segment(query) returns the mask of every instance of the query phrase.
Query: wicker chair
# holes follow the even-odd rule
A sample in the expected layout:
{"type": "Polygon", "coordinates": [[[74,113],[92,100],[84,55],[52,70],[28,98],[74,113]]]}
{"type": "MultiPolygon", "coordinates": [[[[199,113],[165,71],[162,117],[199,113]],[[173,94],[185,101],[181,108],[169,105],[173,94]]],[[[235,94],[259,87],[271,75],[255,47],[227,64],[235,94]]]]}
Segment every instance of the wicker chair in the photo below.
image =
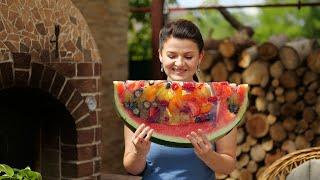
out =
{"type": "Polygon", "coordinates": [[[300,150],[290,153],[275,161],[262,172],[258,179],[261,180],[284,180],[286,177],[291,171],[293,169],[303,163],[311,159],[320,159],[320,147],[311,147],[313,148],[309,148],[300,150]]]}

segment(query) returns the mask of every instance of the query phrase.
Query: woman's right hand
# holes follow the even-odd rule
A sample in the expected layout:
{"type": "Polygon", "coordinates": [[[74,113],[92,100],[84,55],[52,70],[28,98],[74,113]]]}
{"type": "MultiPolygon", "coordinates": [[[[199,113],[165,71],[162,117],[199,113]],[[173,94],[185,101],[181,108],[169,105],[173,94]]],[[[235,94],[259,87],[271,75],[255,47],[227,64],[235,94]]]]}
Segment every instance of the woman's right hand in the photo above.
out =
{"type": "Polygon", "coordinates": [[[134,147],[137,154],[142,156],[144,157],[148,154],[150,147],[151,144],[150,139],[154,130],[144,124],[141,124],[137,129],[134,134],[131,141],[134,147]]]}

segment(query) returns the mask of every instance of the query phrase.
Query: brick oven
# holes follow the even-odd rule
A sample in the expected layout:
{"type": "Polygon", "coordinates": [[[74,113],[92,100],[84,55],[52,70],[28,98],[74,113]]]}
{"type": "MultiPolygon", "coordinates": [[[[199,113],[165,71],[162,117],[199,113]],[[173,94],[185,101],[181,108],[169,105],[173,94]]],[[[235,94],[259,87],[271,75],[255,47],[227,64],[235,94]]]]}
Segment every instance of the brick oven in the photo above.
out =
{"type": "Polygon", "coordinates": [[[82,15],[70,0],[1,0],[0,5],[0,114],[0,162],[19,168],[28,166],[40,172],[44,179],[96,179],[100,178],[101,156],[101,101],[101,61],[96,44],[82,15]]]}

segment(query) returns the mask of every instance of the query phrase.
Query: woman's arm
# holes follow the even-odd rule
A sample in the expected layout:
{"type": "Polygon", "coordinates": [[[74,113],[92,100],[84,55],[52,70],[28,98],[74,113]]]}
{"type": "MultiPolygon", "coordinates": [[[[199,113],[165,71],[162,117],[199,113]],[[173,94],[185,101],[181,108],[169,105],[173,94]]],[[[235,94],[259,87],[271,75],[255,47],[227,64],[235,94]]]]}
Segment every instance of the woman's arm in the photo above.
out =
{"type": "Polygon", "coordinates": [[[146,163],[146,156],[149,151],[150,147],[150,140],[153,130],[148,127],[147,127],[143,124],[138,127],[138,128],[134,134],[127,126],[124,126],[124,130],[125,150],[123,160],[123,162],[124,166],[128,173],[135,175],[141,174],[140,173],[144,170],[146,163]]]}
{"type": "Polygon", "coordinates": [[[188,137],[190,141],[191,141],[195,148],[195,151],[199,158],[209,167],[216,172],[224,174],[228,174],[230,173],[235,169],[236,165],[236,149],[237,143],[236,145],[237,128],[235,128],[226,135],[215,142],[216,150],[217,151],[212,151],[212,146],[201,130],[197,132],[198,133],[192,132],[188,137]]]}

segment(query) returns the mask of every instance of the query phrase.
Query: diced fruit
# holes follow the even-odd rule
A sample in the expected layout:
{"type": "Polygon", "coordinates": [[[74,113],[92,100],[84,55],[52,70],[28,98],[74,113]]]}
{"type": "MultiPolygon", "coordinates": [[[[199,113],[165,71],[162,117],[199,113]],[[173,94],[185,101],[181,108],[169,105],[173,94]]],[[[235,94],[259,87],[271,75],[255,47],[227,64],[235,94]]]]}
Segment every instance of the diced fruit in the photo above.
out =
{"type": "Polygon", "coordinates": [[[153,136],[151,140],[161,144],[173,146],[192,147],[192,145],[186,137],[190,132],[199,129],[203,129],[209,140],[212,141],[228,132],[240,122],[247,106],[248,100],[248,85],[232,85],[227,82],[215,82],[205,83],[185,82],[154,80],[145,81],[142,80],[138,81],[114,81],[114,95],[116,108],[119,114],[129,127],[134,130],[141,124],[144,123],[154,130],[153,136]]]}

